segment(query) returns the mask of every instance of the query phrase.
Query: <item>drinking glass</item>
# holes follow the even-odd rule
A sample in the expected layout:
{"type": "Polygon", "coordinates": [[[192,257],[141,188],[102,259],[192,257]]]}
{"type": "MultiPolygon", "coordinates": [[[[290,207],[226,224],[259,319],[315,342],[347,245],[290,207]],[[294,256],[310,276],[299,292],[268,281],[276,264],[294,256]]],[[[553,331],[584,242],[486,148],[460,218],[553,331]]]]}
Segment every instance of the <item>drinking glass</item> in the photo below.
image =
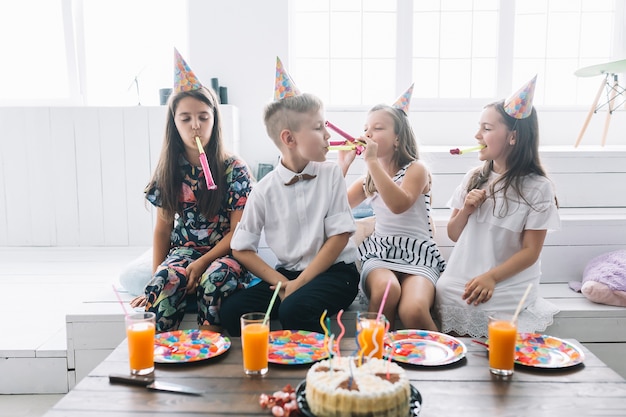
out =
{"type": "Polygon", "coordinates": [[[125,319],[126,331],[128,342],[129,359],[131,375],[150,375],[154,370],[154,350],[155,328],[155,314],[151,312],[141,312],[127,315],[125,319]]]}
{"type": "Polygon", "coordinates": [[[382,358],[384,350],[384,339],[386,323],[386,318],[383,313],[377,320],[377,313],[373,312],[358,312],[356,328],[357,332],[357,340],[363,356],[368,357],[372,351],[373,352],[372,357],[378,358],[382,358]]]}
{"type": "Polygon", "coordinates": [[[245,374],[252,376],[264,376],[268,371],[269,337],[269,323],[264,323],[265,313],[253,312],[247,313],[241,316],[241,337],[243,356],[243,365],[245,374]]]}
{"type": "Polygon", "coordinates": [[[488,327],[489,349],[489,366],[491,373],[501,376],[509,376],[513,374],[515,358],[515,350],[517,338],[517,323],[513,319],[512,314],[506,313],[495,313],[489,316],[488,327]]]}

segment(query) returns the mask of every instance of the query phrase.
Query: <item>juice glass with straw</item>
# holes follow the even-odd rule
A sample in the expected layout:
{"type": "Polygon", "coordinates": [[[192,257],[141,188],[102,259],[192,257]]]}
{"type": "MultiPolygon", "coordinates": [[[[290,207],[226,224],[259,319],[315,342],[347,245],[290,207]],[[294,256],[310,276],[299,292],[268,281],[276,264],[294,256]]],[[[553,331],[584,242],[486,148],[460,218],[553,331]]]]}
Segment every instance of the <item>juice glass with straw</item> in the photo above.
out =
{"type": "Polygon", "coordinates": [[[130,371],[131,375],[146,375],[151,374],[154,370],[154,350],[155,328],[155,314],[151,312],[140,312],[126,315],[125,319],[128,344],[130,371]]]}
{"type": "Polygon", "coordinates": [[[373,312],[359,312],[357,316],[356,331],[357,329],[357,339],[360,349],[359,354],[365,357],[369,357],[382,358],[384,350],[384,339],[386,324],[386,319],[384,315],[373,312]]]}
{"type": "Polygon", "coordinates": [[[488,327],[489,349],[489,367],[492,374],[503,376],[508,376],[512,375],[514,370],[515,352],[517,336],[517,324],[514,315],[507,313],[494,313],[489,316],[488,327]]]}
{"type": "Polygon", "coordinates": [[[243,358],[244,374],[252,376],[264,376],[268,370],[269,342],[269,321],[270,313],[283,283],[279,281],[276,286],[273,294],[265,314],[256,312],[243,314],[240,319],[241,325],[241,337],[243,358]]]}
{"type": "Polygon", "coordinates": [[[241,337],[243,356],[243,362],[244,374],[252,376],[262,376],[266,374],[268,370],[269,340],[269,324],[265,320],[265,313],[254,312],[241,315],[241,337]]]}

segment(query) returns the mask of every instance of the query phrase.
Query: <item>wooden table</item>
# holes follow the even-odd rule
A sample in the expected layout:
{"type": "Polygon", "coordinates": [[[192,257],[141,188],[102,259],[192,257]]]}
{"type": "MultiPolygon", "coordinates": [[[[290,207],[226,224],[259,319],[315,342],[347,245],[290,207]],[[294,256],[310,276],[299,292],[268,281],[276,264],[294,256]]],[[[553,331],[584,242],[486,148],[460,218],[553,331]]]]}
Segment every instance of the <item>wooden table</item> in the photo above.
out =
{"type": "MultiPolygon", "coordinates": [[[[413,384],[423,396],[422,416],[461,416],[465,417],[516,416],[569,416],[608,415],[623,416],[626,412],[626,381],[585,348],[581,347],[585,354],[584,364],[561,370],[540,370],[517,367],[511,381],[500,380],[489,373],[486,351],[466,338],[461,338],[468,348],[467,356],[455,364],[442,367],[420,367],[404,365],[413,384]]],[[[158,365],[156,371],[157,379],[206,389],[207,393],[202,396],[195,396],[149,391],[144,388],[108,383],[109,373],[128,373],[126,340],[119,345],[113,353],[55,405],[44,417],[132,417],[152,415],[177,416],[271,415],[270,411],[261,409],[258,403],[259,393],[270,394],[289,383],[294,387],[304,379],[308,366],[287,366],[271,365],[265,378],[255,379],[244,376],[242,368],[242,352],[239,338],[232,338],[232,346],[225,354],[196,364],[158,365]]],[[[350,352],[355,346],[354,339],[347,339],[342,342],[342,352],[350,352]]]]}

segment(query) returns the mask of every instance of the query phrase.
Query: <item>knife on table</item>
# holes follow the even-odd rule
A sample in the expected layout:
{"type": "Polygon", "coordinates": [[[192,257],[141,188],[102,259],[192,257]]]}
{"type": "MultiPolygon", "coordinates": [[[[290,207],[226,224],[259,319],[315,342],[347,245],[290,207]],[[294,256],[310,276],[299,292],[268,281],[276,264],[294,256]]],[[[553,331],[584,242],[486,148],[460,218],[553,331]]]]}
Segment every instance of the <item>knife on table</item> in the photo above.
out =
{"type": "Polygon", "coordinates": [[[172,392],[191,395],[203,395],[206,391],[183,385],[161,381],[156,381],[153,375],[144,376],[121,374],[110,374],[109,379],[110,383],[125,384],[130,385],[143,386],[150,390],[172,392]]]}

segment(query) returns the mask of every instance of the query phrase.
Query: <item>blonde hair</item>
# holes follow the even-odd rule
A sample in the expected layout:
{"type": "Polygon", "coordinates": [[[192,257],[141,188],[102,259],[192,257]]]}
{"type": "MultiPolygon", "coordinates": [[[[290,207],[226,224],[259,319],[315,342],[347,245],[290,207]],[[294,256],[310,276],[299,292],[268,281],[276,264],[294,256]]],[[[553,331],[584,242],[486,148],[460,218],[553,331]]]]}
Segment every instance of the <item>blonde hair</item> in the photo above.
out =
{"type": "Polygon", "coordinates": [[[300,115],[318,111],[323,108],[323,103],[319,98],[311,94],[305,93],[300,95],[285,98],[281,100],[272,102],[267,105],[264,110],[264,123],[268,134],[277,146],[280,144],[280,132],[286,129],[297,132],[300,128],[301,119],[300,115]]]}

